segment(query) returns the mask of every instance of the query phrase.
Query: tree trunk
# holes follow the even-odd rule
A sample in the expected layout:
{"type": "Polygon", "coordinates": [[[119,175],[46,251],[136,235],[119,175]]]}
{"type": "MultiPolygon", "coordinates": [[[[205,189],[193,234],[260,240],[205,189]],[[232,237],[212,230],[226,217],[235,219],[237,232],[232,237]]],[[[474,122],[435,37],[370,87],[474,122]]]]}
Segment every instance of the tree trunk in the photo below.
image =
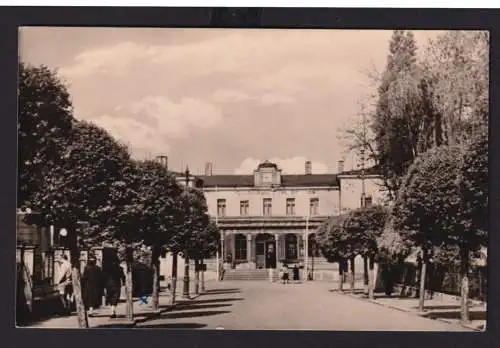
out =
{"type": "Polygon", "coordinates": [[[425,291],[426,272],[427,264],[427,258],[425,254],[424,254],[421,267],[420,276],[420,282],[419,287],[420,285],[419,294],[419,311],[422,312],[424,311],[425,291]]]}
{"type": "Polygon", "coordinates": [[[82,296],[80,264],[80,252],[78,246],[77,228],[71,228],[69,233],[71,233],[71,259],[72,277],[73,297],[75,302],[77,314],[79,328],[89,328],[88,319],[82,296]]]}
{"type": "Polygon", "coordinates": [[[364,293],[367,294],[368,294],[369,290],[369,281],[368,262],[368,256],[364,255],[366,256],[363,256],[363,260],[364,276],[364,293]]]}
{"type": "Polygon", "coordinates": [[[183,298],[189,298],[190,291],[189,287],[190,283],[189,272],[189,259],[187,251],[184,252],[185,256],[185,265],[184,270],[183,289],[183,298]]]}
{"type": "Polygon", "coordinates": [[[375,270],[373,257],[370,257],[369,260],[369,278],[368,291],[368,295],[369,299],[374,299],[374,293],[375,283],[374,285],[375,277],[375,270]]]}
{"type": "Polygon", "coordinates": [[[342,260],[338,262],[339,266],[339,281],[338,288],[341,293],[343,290],[344,274],[343,269],[344,265],[344,261],[342,260]]]}
{"type": "Polygon", "coordinates": [[[177,276],[178,260],[178,256],[176,252],[172,253],[172,271],[171,290],[171,296],[170,303],[172,306],[175,302],[176,298],[176,292],[177,276]]]}
{"type": "Polygon", "coordinates": [[[350,260],[350,275],[351,275],[350,279],[350,283],[351,291],[353,291],[354,293],[355,287],[355,262],[354,264],[355,259],[353,256],[350,260]]]}
{"type": "Polygon", "coordinates": [[[460,270],[461,270],[460,274],[461,280],[461,323],[465,324],[470,321],[468,300],[469,294],[469,281],[468,277],[469,265],[469,251],[467,246],[463,245],[461,248],[461,266],[460,270]]]}
{"type": "Polygon", "coordinates": [[[132,271],[133,251],[129,249],[127,253],[126,268],[125,290],[126,292],[126,316],[127,320],[133,321],[133,286],[132,271]]]}
{"type": "Polygon", "coordinates": [[[201,292],[204,293],[205,291],[205,286],[204,269],[205,269],[204,264],[204,259],[201,259],[201,292]]]}
{"type": "Polygon", "coordinates": [[[159,279],[160,275],[160,269],[159,271],[160,262],[159,257],[160,259],[160,252],[159,248],[155,247],[153,248],[152,259],[153,280],[152,297],[152,309],[156,312],[159,308],[159,293],[160,283],[159,279]]]}
{"type": "Polygon", "coordinates": [[[200,294],[199,293],[200,277],[200,263],[198,258],[196,258],[195,261],[195,281],[194,285],[195,289],[194,290],[196,295],[200,294]]]}
{"type": "MultiPolygon", "coordinates": [[[[76,306],[77,315],[78,319],[78,328],[89,328],[87,313],[83,302],[81,286],[81,280],[80,267],[73,262],[72,261],[72,274],[73,294],[76,306]]],[[[73,256],[71,260],[73,261],[73,256]]],[[[77,261],[78,264],[78,258],[77,261]]]]}

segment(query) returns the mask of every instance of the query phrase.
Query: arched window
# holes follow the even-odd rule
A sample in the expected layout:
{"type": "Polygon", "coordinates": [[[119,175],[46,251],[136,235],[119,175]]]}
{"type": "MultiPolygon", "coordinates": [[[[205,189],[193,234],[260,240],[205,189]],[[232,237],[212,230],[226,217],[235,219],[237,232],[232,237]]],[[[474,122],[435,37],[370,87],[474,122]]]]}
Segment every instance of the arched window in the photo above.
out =
{"type": "Polygon", "coordinates": [[[286,259],[297,259],[298,255],[297,253],[298,249],[297,242],[297,236],[293,234],[287,234],[285,237],[286,259]]]}
{"type": "Polygon", "coordinates": [[[237,234],[235,237],[235,260],[246,260],[247,258],[247,243],[246,236],[242,234],[237,234]]]}

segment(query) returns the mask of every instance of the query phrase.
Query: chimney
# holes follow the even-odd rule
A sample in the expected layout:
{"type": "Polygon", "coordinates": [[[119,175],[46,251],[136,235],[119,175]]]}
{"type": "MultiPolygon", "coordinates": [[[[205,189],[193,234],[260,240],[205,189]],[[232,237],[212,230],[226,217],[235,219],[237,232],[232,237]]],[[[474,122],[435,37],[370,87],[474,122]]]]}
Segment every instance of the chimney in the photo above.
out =
{"type": "Polygon", "coordinates": [[[338,173],[340,173],[344,172],[344,160],[339,160],[338,163],[338,173]]]}
{"type": "Polygon", "coordinates": [[[205,176],[212,176],[212,164],[211,162],[207,162],[205,165],[205,176]]]}
{"type": "Polygon", "coordinates": [[[160,155],[162,156],[156,156],[156,160],[162,165],[166,168],[168,169],[168,156],[160,155]]]}
{"type": "Polygon", "coordinates": [[[311,161],[306,161],[305,164],[305,174],[307,175],[311,175],[312,173],[312,165],[311,161]]]}

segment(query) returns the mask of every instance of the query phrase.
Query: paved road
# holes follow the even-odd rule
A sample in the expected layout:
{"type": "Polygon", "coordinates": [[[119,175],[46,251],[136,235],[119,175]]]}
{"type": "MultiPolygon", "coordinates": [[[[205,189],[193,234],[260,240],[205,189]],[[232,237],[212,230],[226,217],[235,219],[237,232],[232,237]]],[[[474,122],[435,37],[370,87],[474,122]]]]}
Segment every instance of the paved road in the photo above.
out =
{"type": "Polygon", "coordinates": [[[173,311],[164,313],[158,318],[139,323],[137,327],[152,328],[168,328],[181,329],[186,328],[240,330],[360,330],[383,331],[467,331],[466,329],[442,322],[426,319],[407,313],[384,307],[365,301],[330,291],[336,285],[321,282],[298,284],[281,284],[257,281],[234,281],[220,283],[210,282],[207,286],[209,293],[180,305],[173,311]]]}

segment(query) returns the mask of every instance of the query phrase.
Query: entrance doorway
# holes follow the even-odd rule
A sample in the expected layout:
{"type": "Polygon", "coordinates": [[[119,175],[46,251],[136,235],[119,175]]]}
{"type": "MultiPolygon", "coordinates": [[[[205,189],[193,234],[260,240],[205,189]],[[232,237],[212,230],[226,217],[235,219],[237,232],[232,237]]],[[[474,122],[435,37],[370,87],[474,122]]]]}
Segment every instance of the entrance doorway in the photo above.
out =
{"type": "Polygon", "coordinates": [[[274,236],[266,233],[257,235],[256,240],[256,266],[258,269],[271,268],[276,268],[276,245],[275,241],[274,236]]]}

